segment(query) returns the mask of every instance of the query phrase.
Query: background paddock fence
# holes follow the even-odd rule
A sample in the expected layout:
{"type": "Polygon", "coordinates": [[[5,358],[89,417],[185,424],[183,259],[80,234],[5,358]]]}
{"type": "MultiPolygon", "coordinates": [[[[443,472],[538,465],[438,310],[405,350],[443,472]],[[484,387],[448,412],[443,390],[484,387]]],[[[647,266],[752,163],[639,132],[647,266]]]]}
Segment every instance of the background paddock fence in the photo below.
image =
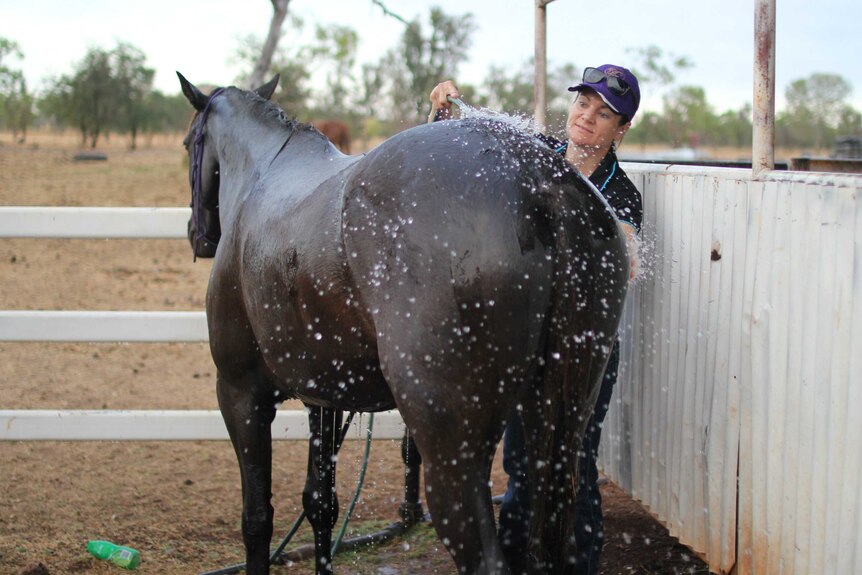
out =
{"type": "MultiPolygon", "coordinates": [[[[4,410],[0,402],[0,440],[229,440],[221,414],[216,410],[4,410]]],[[[206,317],[204,311],[172,311],[0,310],[0,342],[115,342],[138,343],[177,342],[191,343],[208,341],[206,317]]],[[[0,238],[108,238],[181,239],[186,237],[187,223],[191,213],[189,208],[55,207],[16,207],[0,207],[0,238]]],[[[305,410],[278,410],[272,429],[273,439],[307,440],[309,432],[305,410]]],[[[373,437],[380,439],[400,439],[404,432],[404,425],[397,410],[375,414],[373,437]]],[[[349,433],[348,439],[365,439],[365,434],[349,433]]]]}
{"type": "Polygon", "coordinates": [[[831,174],[771,172],[754,181],[748,169],[623,165],[645,198],[646,273],[630,295],[624,318],[621,372],[601,442],[601,464],[605,472],[665,524],[673,535],[705,557],[714,573],[798,575],[862,573],[862,435],[857,418],[862,405],[862,177],[831,174]]]}
{"type": "Polygon", "coordinates": [[[11,238],[95,238],[123,238],[166,239],[186,238],[187,224],[191,214],[191,208],[92,207],[49,207],[10,206],[0,208],[0,237],[11,238]]]}
{"type": "MultiPolygon", "coordinates": [[[[210,410],[0,410],[0,425],[3,431],[2,440],[31,440],[98,441],[106,440],[106,430],[110,430],[110,440],[159,441],[204,440],[229,440],[220,412],[210,410]]],[[[272,425],[272,438],[278,440],[307,440],[309,436],[308,418],[304,410],[279,410],[272,425]]],[[[401,439],[404,433],[404,426],[398,411],[389,411],[375,414],[374,420],[373,437],[379,439],[401,439]]],[[[366,427],[367,415],[362,415],[353,423],[360,431],[366,427]]],[[[365,434],[349,433],[347,439],[365,439],[365,434]]]]}
{"type": "MultiPolygon", "coordinates": [[[[862,411],[862,177],[830,174],[765,172],[755,181],[750,170],[656,165],[623,164],[645,201],[645,272],[631,291],[624,315],[621,371],[601,443],[601,464],[606,474],[645,506],[683,543],[705,557],[714,573],[802,575],[862,573],[862,435],[853,417],[862,411]]],[[[218,411],[64,411],[0,410],[0,439],[226,439],[218,411]]],[[[155,312],[21,311],[0,311],[0,341],[205,341],[206,329],[202,312],[155,312]]],[[[0,237],[185,237],[189,209],[93,208],[6,208],[0,208],[0,237]]],[[[308,436],[304,412],[284,410],[273,425],[273,436],[297,440],[308,436]]],[[[404,426],[396,412],[375,417],[375,436],[400,438],[404,426]]]]}
{"type": "Polygon", "coordinates": [[[0,341],[37,342],[132,342],[136,343],[175,342],[208,342],[208,332],[205,312],[131,311],[56,311],[26,310],[0,310],[0,341]]]}

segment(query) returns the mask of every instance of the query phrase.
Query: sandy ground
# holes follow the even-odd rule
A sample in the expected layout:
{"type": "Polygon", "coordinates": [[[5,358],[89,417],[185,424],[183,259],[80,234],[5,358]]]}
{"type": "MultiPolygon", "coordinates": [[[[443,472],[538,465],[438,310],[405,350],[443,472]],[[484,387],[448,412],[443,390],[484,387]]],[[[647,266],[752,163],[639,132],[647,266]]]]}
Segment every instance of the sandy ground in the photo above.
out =
{"type": "MultiPolygon", "coordinates": [[[[91,558],[84,549],[87,539],[107,539],[139,549],[144,557],[139,573],[172,575],[205,571],[242,561],[239,476],[232,449],[226,441],[205,442],[0,442],[0,575],[114,573],[118,568],[91,558]]],[[[210,265],[206,260],[193,263],[187,242],[180,240],[0,240],[0,309],[133,310],[201,310],[210,265]]],[[[215,409],[214,370],[206,344],[84,344],[0,343],[0,409],[215,409]]],[[[74,162],[75,135],[34,134],[25,146],[13,144],[10,135],[0,133],[0,205],[109,206],[182,206],[188,204],[187,176],[179,136],[154,138],[132,153],[117,136],[99,148],[109,156],[106,162],[74,162]]],[[[637,503],[611,484],[604,486],[607,543],[602,572],[609,574],[707,573],[702,563],[680,544],[637,503]]],[[[337,557],[337,573],[396,574],[454,573],[453,564],[429,527],[423,526],[385,546],[337,557]]],[[[373,446],[365,485],[350,528],[367,533],[396,519],[404,475],[397,442],[377,441],[373,446]]],[[[275,445],[273,502],[276,509],[276,539],[285,533],[299,510],[306,451],[302,443],[279,442],[275,445]]],[[[338,487],[343,508],[349,500],[361,469],[362,441],[348,441],[340,458],[338,487]]],[[[313,568],[308,561],[274,569],[274,573],[310,573],[313,568]]],[[[503,491],[504,477],[498,464],[494,471],[495,492],[503,491]]],[[[307,541],[306,527],[298,535],[307,541]]]]}

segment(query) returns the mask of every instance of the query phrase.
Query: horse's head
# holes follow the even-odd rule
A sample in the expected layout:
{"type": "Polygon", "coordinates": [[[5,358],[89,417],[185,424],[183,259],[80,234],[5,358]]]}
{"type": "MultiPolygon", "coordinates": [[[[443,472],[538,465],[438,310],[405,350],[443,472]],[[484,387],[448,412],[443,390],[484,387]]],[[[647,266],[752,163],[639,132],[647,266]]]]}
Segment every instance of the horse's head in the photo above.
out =
{"type": "MultiPolygon", "coordinates": [[[[189,179],[192,196],[191,204],[192,214],[188,224],[188,237],[195,257],[214,258],[221,233],[219,214],[219,161],[218,150],[211,135],[206,129],[207,120],[214,109],[214,102],[225,90],[219,87],[209,95],[205,95],[177,71],[183,93],[196,110],[184,143],[189,159],[189,179]]],[[[278,83],[278,74],[272,80],[254,91],[260,96],[267,99],[271,97],[278,83]]]]}

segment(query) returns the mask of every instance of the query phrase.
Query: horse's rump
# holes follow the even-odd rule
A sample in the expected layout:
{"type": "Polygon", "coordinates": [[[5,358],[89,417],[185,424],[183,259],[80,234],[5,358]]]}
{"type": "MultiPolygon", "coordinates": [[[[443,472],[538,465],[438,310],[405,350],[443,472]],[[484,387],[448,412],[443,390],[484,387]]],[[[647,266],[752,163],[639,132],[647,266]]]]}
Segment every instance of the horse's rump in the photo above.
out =
{"type": "MultiPolygon", "coordinates": [[[[470,353],[490,361],[490,352],[476,350],[475,340],[493,333],[503,347],[511,346],[519,350],[536,349],[543,316],[547,306],[551,276],[550,260],[546,257],[549,247],[534,241],[534,232],[525,228],[524,179],[501,156],[493,135],[480,127],[431,126],[435,129],[396,136],[372,152],[358,165],[344,193],[344,239],[354,280],[373,316],[384,314],[387,322],[410,324],[410,319],[424,318],[426,323],[414,326],[415,338],[432,347],[430,336],[443,343],[442,349],[469,359],[470,353]],[[464,146],[451,144],[459,135],[464,146]]],[[[390,331],[376,318],[378,336],[390,331]]]]}
{"type": "Polygon", "coordinates": [[[543,358],[556,278],[571,274],[572,270],[554,271],[557,228],[576,219],[556,212],[579,212],[574,233],[585,244],[612,241],[617,232],[614,219],[595,190],[568,167],[564,160],[532,137],[482,122],[444,122],[401,134],[383,144],[358,165],[344,192],[344,240],[352,276],[376,327],[380,359],[390,387],[398,385],[391,363],[451,382],[452,388],[422,392],[421,399],[450,407],[430,413],[459,413],[477,397],[496,403],[514,402],[532,367],[543,358]],[[487,393],[488,388],[498,391],[498,395],[487,393]]]}

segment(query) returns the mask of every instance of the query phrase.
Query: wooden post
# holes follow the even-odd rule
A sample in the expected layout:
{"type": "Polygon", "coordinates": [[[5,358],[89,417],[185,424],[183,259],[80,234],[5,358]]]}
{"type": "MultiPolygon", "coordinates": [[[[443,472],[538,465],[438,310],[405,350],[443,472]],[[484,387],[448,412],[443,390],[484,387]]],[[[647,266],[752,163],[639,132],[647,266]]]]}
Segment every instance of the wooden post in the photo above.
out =
{"type": "Polygon", "coordinates": [[[547,103],[547,66],[546,43],[546,22],[547,14],[546,5],[555,0],[536,0],[535,23],[535,53],[534,57],[535,63],[534,92],[534,118],[539,129],[545,130],[547,103]]]}

